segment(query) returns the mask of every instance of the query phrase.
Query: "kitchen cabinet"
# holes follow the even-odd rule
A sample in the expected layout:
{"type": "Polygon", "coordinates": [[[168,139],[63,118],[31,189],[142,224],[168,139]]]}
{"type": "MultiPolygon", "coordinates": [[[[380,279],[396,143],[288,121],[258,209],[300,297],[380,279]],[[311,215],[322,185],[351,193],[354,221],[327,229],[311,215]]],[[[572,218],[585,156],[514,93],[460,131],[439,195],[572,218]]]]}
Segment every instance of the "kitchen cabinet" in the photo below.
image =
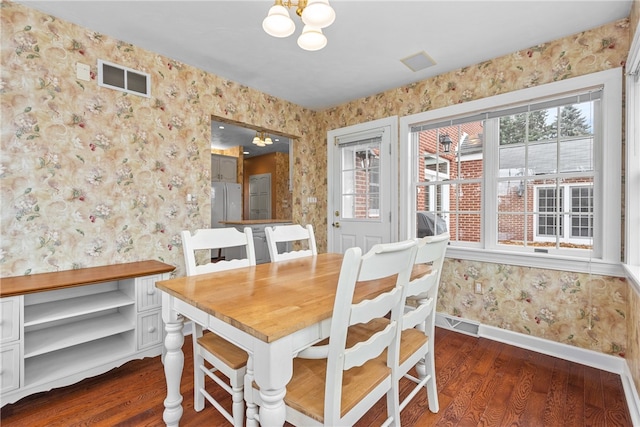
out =
{"type": "Polygon", "coordinates": [[[211,181],[237,183],[237,157],[212,154],[211,157],[211,181]]]}
{"type": "Polygon", "coordinates": [[[1,336],[0,341],[0,388],[2,405],[14,402],[31,394],[72,384],[81,380],[110,370],[130,360],[160,355],[162,351],[163,327],[161,312],[161,293],[155,287],[155,281],[168,279],[174,267],[157,261],[139,262],[23,276],[3,278],[0,299],[1,336]]]}

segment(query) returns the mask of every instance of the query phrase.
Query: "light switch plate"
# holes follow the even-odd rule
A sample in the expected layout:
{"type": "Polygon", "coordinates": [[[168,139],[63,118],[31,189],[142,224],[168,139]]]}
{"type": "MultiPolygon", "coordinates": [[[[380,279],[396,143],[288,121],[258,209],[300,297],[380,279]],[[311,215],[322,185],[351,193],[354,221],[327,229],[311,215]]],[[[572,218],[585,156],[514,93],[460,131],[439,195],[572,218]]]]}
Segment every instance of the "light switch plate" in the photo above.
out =
{"type": "Polygon", "coordinates": [[[81,80],[90,81],[90,66],[86,64],[78,63],[77,64],[77,79],[81,80]]]}

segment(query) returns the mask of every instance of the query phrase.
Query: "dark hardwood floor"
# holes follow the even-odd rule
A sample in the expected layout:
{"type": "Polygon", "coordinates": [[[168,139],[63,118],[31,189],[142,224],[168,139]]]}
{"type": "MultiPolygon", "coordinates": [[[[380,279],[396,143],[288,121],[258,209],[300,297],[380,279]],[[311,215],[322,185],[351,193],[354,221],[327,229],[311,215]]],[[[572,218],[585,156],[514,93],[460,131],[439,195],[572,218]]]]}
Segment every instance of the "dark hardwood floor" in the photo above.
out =
{"type": "MultiPolygon", "coordinates": [[[[403,412],[401,422],[406,427],[433,426],[632,426],[620,377],[614,374],[482,338],[477,338],[437,328],[436,337],[436,363],[440,410],[436,415],[428,410],[425,394],[417,395],[403,412]]],[[[133,361],[102,375],[82,381],[74,385],[27,397],[0,410],[1,427],[22,426],[161,426],[165,387],[163,366],[157,358],[133,361]]],[[[192,365],[191,339],[186,336],[184,345],[185,361],[181,390],[184,397],[182,426],[226,426],[230,425],[209,405],[199,414],[193,410],[192,365]]],[[[356,425],[362,427],[381,424],[385,417],[385,404],[383,399],[356,425]]],[[[223,392],[215,393],[223,397],[230,406],[230,398],[223,392]]]]}

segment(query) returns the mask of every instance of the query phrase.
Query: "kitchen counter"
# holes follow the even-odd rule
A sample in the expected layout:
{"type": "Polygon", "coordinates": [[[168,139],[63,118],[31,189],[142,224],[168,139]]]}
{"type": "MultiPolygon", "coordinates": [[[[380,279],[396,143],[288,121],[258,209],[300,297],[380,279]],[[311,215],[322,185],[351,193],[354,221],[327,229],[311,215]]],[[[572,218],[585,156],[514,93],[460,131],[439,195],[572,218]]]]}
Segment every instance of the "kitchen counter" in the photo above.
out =
{"type": "MultiPolygon", "coordinates": [[[[270,258],[266,239],[265,228],[275,226],[287,224],[292,224],[292,221],[287,219],[255,219],[251,220],[221,221],[226,227],[233,227],[242,232],[245,227],[250,227],[253,235],[255,255],[257,264],[269,262],[270,258]]],[[[245,258],[244,248],[226,248],[225,255],[228,259],[245,258]]]]}
{"type": "Polygon", "coordinates": [[[257,219],[253,220],[248,220],[226,221],[219,221],[223,224],[232,225],[254,225],[267,224],[288,223],[292,223],[292,220],[282,219],[257,219]]]}

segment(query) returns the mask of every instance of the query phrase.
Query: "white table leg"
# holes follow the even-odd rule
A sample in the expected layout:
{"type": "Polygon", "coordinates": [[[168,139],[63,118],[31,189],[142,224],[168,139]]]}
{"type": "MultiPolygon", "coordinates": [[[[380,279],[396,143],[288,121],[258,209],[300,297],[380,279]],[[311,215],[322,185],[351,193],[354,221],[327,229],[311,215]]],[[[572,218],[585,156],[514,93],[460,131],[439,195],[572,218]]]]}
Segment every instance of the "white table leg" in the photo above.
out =
{"type": "Polygon", "coordinates": [[[165,323],[165,329],[167,334],[165,340],[166,354],[164,360],[164,369],[167,386],[167,395],[164,401],[165,409],[163,413],[163,419],[167,426],[178,426],[183,410],[181,405],[183,398],[180,392],[180,383],[184,362],[184,355],[182,351],[182,346],[184,342],[183,329],[183,318],[177,313],[170,309],[170,296],[163,293],[163,319],[165,323]]]}
{"type": "Polygon", "coordinates": [[[257,411],[257,407],[254,401],[253,394],[253,385],[252,385],[254,378],[253,361],[253,357],[250,353],[248,358],[244,383],[244,390],[246,409],[246,427],[259,427],[256,419],[257,411]]]}
{"type": "Polygon", "coordinates": [[[254,378],[260,389],[260,401],[259,415],[260,425],[264,427],[283,426],[285,421],[286,411],[284,400],[286,392],[286,385],[292,377],[293,350],[287,337],[271,343],[258,342],[255,348],[253,364],[254,364],[254,378]]]}

